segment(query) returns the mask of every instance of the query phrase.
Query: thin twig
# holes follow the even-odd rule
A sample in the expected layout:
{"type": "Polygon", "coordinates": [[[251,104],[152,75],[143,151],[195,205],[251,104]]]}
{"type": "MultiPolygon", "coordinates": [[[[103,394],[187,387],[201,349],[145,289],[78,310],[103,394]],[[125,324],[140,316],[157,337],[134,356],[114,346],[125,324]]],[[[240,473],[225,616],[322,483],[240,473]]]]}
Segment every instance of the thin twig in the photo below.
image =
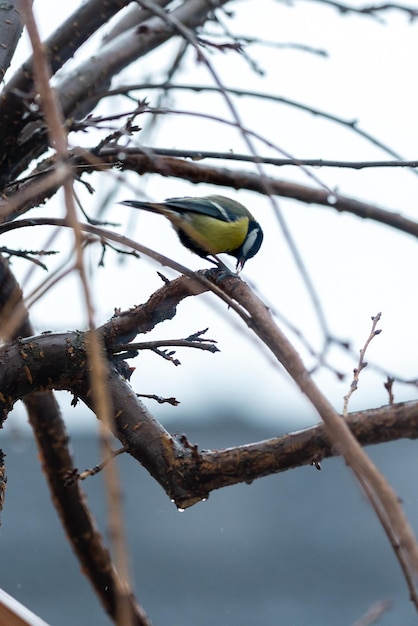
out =
{"type": "Polygon", "coordinates": [[[384,613],[385,613],[391,608],[393,604],[391,600],[380,600],[371,606],[367,612],[358,620],[352,626],[370,626],[378,622],[384,613]]]}
{"type": "Polygon", "coordinates": [[[204,351],[208,351],[213,353],[221,351],[212,343],[204,343],[204,341],[211,342],[213,341],[211,340],[192,341],[184,339],[172,339],[170,340],[157,340],[145,342],[137,342],[126,344],[118,344],[112,347],[112,353],[116,353],[128,350],[153,350],[160,347],[183,347],[196,348],[204,351]]]}
{"type": "MultiPolygon", "coordinates": [[[[394,150],[366,131],[362,130],[358,125],[357,120],[348,120],[309,105],[282,96],[244,89],[225,87],[224,88],[229,94],[244,97],[251,97],[262,100],[267,100],[280,103],[300,110],[348,128],[354,133],[360,136],[372,144],[378,147],[391,156],[396,159],[403,160],[399,153],[394,150]]],[[[136,90],[165,89],[181,90],[201,92],[211,92],[222,93],[219,87],[211,85],[200,85],[172,83],[144,83],[118,87],[103,94],[104,97],[121,94],[136,90]]]]}
{"type": "MultiPolygon", "coordinates": [[[[403,160],[345,161],[324,159],[320,158],[314,159],[295,158],[295,159],[269,157],[260,155],[255,156],[233,152],[229,152],[204,150],[174,149],[146,146],[142,145],[135,147],[127,147],[122,150],[128,154],[152,154],[157,157],[162,156],[185,158],[195,162],[207,159],[214,159],[253,163],[257,162],[266,165],[274,165],[279,167],[286,166],[292,166],[299,167],[301,164],[306,166],[318,168],[323,167],[351,169],[398,168],[409,168],[414,169],[418,168],[418,160],[403,160]]],[[[109,150],[109,151],[117,149],[109,144],[109,147],[103,147],[101,151],[102,154],[109,150]]],[[[89,120],[84,123],[88,126],[89,120]]],[[[120,151],[122,147],[116,147],[120,151]]]]}
{"type": "Polygon", "coordinates": [[[79,473],[78,478],[80,480],[84,480],[89,477],[93,476],[102,471],[105,465],[112,461],[118,456],[126,452],[128,450],[124,447],[117,450],[109,450],[109,456],[105,459],[92,468],[84,470],[84,471],[79,473]]]}
{"type": "Polygon", "coordinates": [[[372,317],[372,329],[363,347],[360,351],[358,365],[354,368],[353,373],[354,375],[348,393],[344,396],[343,415],[346,418],[348,414],[348,404],[353,393],[357,390],[360,374],[362,371],[368,364],[365,360],[365,355],[368,347],[373,338],[382,332],[381,329],[376,329],[376,327],[381,318],[381,314],[380,311],[377,315],[372,317]]]}
{"type": "Polygon", "coordinates": [[[388,2],[386,3],[356,7],[334,0],[315,0],[315,1],[332,7],[338,9],[339,12],[343,14],[352,13],[358,13],[376,18],[380,21],[382,21],[378,13],[390,10],[395,10],[406,13],[410,18],[412,20],[418,16],[418,9],[401,4],[388,2]]]}

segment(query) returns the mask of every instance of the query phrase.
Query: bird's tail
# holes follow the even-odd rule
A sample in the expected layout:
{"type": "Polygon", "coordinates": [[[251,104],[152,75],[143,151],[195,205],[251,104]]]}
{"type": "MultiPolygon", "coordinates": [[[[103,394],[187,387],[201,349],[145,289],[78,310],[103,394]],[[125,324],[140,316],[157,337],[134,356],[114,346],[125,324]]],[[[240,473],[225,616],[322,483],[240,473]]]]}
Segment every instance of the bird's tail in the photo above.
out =
{"type": "Polygon", "coordinates": [[[139,209],[146,210],[146,211],[161,214],[167,216],[171,213],[164,204],[160,203],[154,203],[142,201],[130,200],[125,200],[127,201],[122,201],[118,203],[124,205],[139,209]]]}

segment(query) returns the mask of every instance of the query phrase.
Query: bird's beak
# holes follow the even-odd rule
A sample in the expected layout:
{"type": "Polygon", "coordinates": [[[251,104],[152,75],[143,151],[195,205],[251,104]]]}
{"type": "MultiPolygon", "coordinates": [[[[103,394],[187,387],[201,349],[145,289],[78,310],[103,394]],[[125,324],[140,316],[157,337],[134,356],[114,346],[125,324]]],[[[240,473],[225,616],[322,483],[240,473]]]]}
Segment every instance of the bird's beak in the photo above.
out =
{"type": "Polygon", "coordinates": [[[245,259],[243,258],[239,259],[238,260],[236,266],[236,273],[239,274],[242,270],[244,266],[245,262],[245,259]]]}

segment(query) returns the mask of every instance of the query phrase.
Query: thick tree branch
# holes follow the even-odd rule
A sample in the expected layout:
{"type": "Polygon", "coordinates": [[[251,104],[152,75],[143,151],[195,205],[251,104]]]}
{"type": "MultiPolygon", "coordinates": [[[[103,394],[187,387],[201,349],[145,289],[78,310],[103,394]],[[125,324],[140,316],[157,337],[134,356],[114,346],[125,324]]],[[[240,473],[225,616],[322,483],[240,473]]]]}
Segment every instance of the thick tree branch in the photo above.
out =
{"type": "MultiPolygon", "coordinates": [[[[259,176],[253,172],[206,166],[179,159],[158,156],[154,157],[149,155],[133,156],[128,151],[127,156],[119,161],[116,155],[112,158],[118,161],[122,168],[131,169],[141,175],[152,172],[166,176],[182,178],[196,184],[205,183],[224,186],[236,189],[245,189],[265,194],[264,185],[259,176]]],[[[308,204],[317,204],[342,212],[348,212],[364,219],[371,219],[412,235],[418,238],[418,223],[397,213],[389,211],[368,203],[337,193],[331,195],[325,190],[266,176],[269,190],[272,194],[296,200],[308,204]]],[[[107,161],[106,155],[107,147],[99,155],[107,161]]]]}
{"type": "MultiPolygon", "coordinates": [[[[265,191],[258,175],[253,172],[208,166],[183,160],[158,155],[138,154],[138,149],[123,148],[124,157],[119,148],[103,148],[100,152],[100,158],[84,151],[72,156],[75,170],[79,173],[106,169],[110,166],[116,166],[123,169],[135,171],[140,175],[151,173],[180,178],[196,184],[205,183],[236,189],[247,189],[264,195],[265,191]]],[[[336,193],[332,200],[326,191],[316,188],[270,177],[268,183],[271,193],[307,204],[317,204],[341,212],[347,212],[364,219],[370,219],[411,235],[418,238],[418,222],[400,214],[345,195],[336,193]]],[[[10,202],[0,201],[0,222],[2,215],[18,216],[36,206],[45,199],[55,194],[63,180],[54,174],[54,160],[50,159],[44,165],[46,173],[40,173],[33,179],[17,183],[13,187],[16,192],[10,202]]],[[[34,220],[26,220],[16,224],[8,224],[0,225],[0,233],[19,228],[38,224],[51,223],[51,220],[41,218],[34,220]]]]}
{"type": "MultiPolygon", "coordinates": [[[[115,434],[133,455],[149,470],[179,507],[184,508],[207,496],[211,490],[311,463],[340,453],[331,442],[324,424],[266,441],[225,450],[200,452],[185,441],[172,437],[151,415],[109,361],[108,383],[115,415],[115,434]]],[[[14,400],[32,390],[44,387],[70,390],[91,407],[86,359],[88,338],[82,333],[47,334],[18,342],[1,353],[10,375],[4,373],[0,380],[0,389],[10,387],[9,379],[18,376],[13,371],[22,372],[15,391],[14,400]]],[[[157,324],[174,316],[178,305],[186,297],[205,291],[206,287],[196,282],[192,287],[189,279],[182,277],[163,286],[144,304],[118,314],[98,330],[109,349],[125,338],[149,331],[157,324]]],[[[350,414],[347,419],[347,425],[362,445],[370,445],[407,437],[418,438],[418,402],[410,402],[350,414]]],[[[242,282],[238,279],[231,279],[235,284],[234,293],[242,282]]]]}
{"type": "MultiPolygon", "coordinates": [[[[211,490],[314,463],[341,453],[331,441],[326,427],[322,424],[273,439],[222,450],[199,451],[184,439],[171,436],[152,416],[111,364],[107,380],[115,415],[115,434],[132,455],[154,476],[180,508],[184,508],[208,496],[211,490]]],[[[79,333],[67,333],[62,335],[43,335],[20,341],[9,349],[3,349],[0,353],[7,370],[24,370],[13,400],[37,389],[47,388],[67,389],[81,398],[88,406],[92,407],[88,378],[86,337],[79,333]]],[[[418,402],[408,402],[348,414],[346,424],[362,445],[372,445],[405,438],[418,439],[418,402]]],[[[127,332],[146,332],[156,324],[173,316],[177,305],[189,293],[186,279],[180,278],[155,293],[147,303],[121,314],[102,327],[101,331],[105,340],[111,343],[127,332]]],[[[55,476],[67,498],[68,494],[64,478],[70,478],[75,472],[66,469],[67,463],[63,464],[59,472],[55,461],[55,476]]],[[[8,383],[9,373],[0,377],[0,390],[8,383]]],[[[47,418],[42,428],[54,430],[54,422],[47,418]]],[[[50,453],[56,455],[61,447],[57,445],[49,445],[50,453]]],[[[58,435],[53,437],[58,445],[58,435]]]]}
{"type": "MultiPolygon", "coordinates": [[[[72,156],[75,170],[79,173],[105,169],[110,166],[116,166],[122,169],[135,171],[140,175],[151,173],[180,178],[196,184],[204,183],[237,189],[245,189],[265,194],[265,190],[259,176],[249,171],[207,166],[185,160],[162,156],[158,154],[144,154],[137,148],[106,147],[100,150],[100,154],[90,156],[91,152],[82,152],[72,156]]],[[[332,197],[324,190],[268,176],[268,185],[271,193],[307,204],[317,204],[341,212],[347,212],[364,219],[371,219],[418,238],[418,223],[400,214],[342,194],[337,193],[332,197]]],[[[6,202],[0,202],[0,216],[15,210],[15,215],[23,213],[41,202],[40,194],[44,198],[51,197],[57,190],[61,181],[56,182],[52,177],[51,184],[41,185],[42,178],[53,174],[54,160],[49,160],[44,174],[39,173],[35,180],[24,181],[18,184],[16,196],[10,205],[6,202]],[[22,196],[22,203],[18,202],[20,192],[22,196]]],[[[5,232],[16,227],[11,224],[0,226],[0,232],[5,232]]],[[[29,227],[30,222],[24,224],[29,227]]]]}
{"type": "MultiPolygon", "coordinates": [[[[313,382],[297,353],[274,323],[266,308],[239,278],[233,276],[225,278],[212,271],[209,275],[220,280],[229,297],[234,299],[242,309],[240,315],[271,350],[315,406],[325,423],[326,435],[332,446],[342,454],[364,490],[391,542],[405,575],[414,603],[418,601],[414,583],[418,569],[418,548],[412,531],[395,494],[364,452],[345,421],[335,411],[313,382]]],[[[219,487],[224,475],[231,476],[231,457],[236,458],[237,450],[228,450],[214,456],[202,453],[184,437],[172,437],[147,411],[137,397],[133,395],[116,370],[110,366],[108,370],[107,386],[114,413],[114,425],[115,433],[132,455],[140,461],[160,483],[181,509],[207,497],[209,489],[219,487]],[[212,485],[205,474],[216,478],[212,485]]],[[[90,407],[92,400],[87,363],[89,335],[81,333],[68,333],[59,335],[43,336],[20,341],[2,350],[2,361],[7,363],[0,387],[8,391],[8,396],[0,395],[4,418],[17,399],[37,389],[70,389],[90,407]]],[[[174,313],[176,305],[186,294],[184,280],[189,287],[191,281],[182,277],[157,292],[148,304],[153,318],[144,325],[151,326],[174,313]],[[170,306],[164,304],[164,296],[169,294],[170,306]],[[160,311],[154,298],[159,298],[163,307],[160,311]]],[[[242,456],[236,464],[241,480],[248,480],[266,474],[266,465],[277,460],[277,449],[268,455],[268,443],[242,449],[242,456]],[[256,469],[254,474],[249,474],[249,451],[256,469]]],[[[101,329],[105,343],[120,338],[119,316],[111,322],[110,335],[101,329]]],[[[310,462],[317,464],[321,455],[310,456],[310,462]]],[[[141,325],[135,320],[135,329],[141,325]]]]}
{"type": "MultiPolygon", "coordinates": [[[[93,517],[87,505],[87,500],[79,482],[70,479],[77,474],[69,447],[69,441],[64,422],[52,392],[40,387],[35,391],[22,397],[28,412],[29,420],[33,429],[44,471],[47,478],[53,502],[71,544],[84,572],[95,590],[107,613],[115,619],[117,591],[121,584],[93,517]]],[[[0,256],[0,327],[3,335],[5,324],[7,328],[6,335],[27,336],[32,335],[33,331],[21,299],[22,295],[18,285],[10,270],[8,263],[0,256]],[[17,319],[18,323],[11,326],[10,321],[17,319]]],[[[150,626],[150,622],[142,609],[131,594],[129,600],[135,626],[150,626]]],[[[6,388],[0,382],[0,396],[2,400],[7,397],[6,388]]],[[[0,467],[0,506],[3,497],[0,467]]],[[[31,371],[23,365],[23,369],[27,374],[31,371]]],[[[19,354],[25,360],[24,351],[19,354]]]]}
{"type": "Polygon", "coordinates": [[[353,472],[379,519],[389,539],[403,571],[410,591],[412,601],[418,610],[417,582],[418,578],[418,546],[414,533],[400,504],[399,499],[384,477],[368,457],[350,431],[345,421],[340,417],[331,404],[316,385],[304,365],[299,355],[274,322],[267,308],[244,283],[237,284],[230,279],[222,282],[224,290],[239,303],[250,318],[249,325],[269,348],[316,409],[324,422],[329,438],[338,449],[353,472]]]}
{"type": "MultiPolygon", "coordinates": [[[[129,2],[127,0],[91,0],[81,5],[48,39],[44,44],[44,48],[49,60],[52,72],[54,75],[83,43],[104,23],[113,15],[129,2]]],[[[15,166],[17,145],[16,138],[27,124],[36,120],[36,116],[28,117],[29,103],[34,97],[33,57],[30,57],[16,73],[2,91],[0,95],[0,143],[3,147],[2,156],[3,162],[2,167],[12,172],[15,166]]]]}
{"type": "MultiPolygon", "coordinates": [[[[100,54],[96,54],[73,70],[68,72],[60,82],[59,97],[61,107],[66,117],[72,117],[82,105],[83,111],[82,116],[86,115],[97,103],[97,95],[112,77],[134,61],[150,52],[176,34],[176,29],[157,17],[152,17],[143,24],[119,35],[101,48],[100,54]]],[[[12,134],[9,138],[8,162],[3,164],[0,180],[1,187],[22,172],[33,159],[39,157],[46,149],[45,133],[46,129],[41,116],[36,113],[32,113],[23,120],[22,115],[14,122],[12,134]],[[32,131],[24,134],[23,124],[32,131]],[[17,134],[20,140],[16,142],[17,134]]],[[[195,28],[207,19],[214,7],[212,0],[192,0],[184,3],[172,12],[174,18],[189,28],[195,28]]],[[[217,6],[224,4],[229,0],[218,0],[217,6]]],[[[8,118],[9,134],[12,120],[8,118]]],[[[18,106],[22,108],[22,98],[18,106]]],[[[29,100],[32,102],[34,93],[29,100]]],[[[0,141],[2,135],[0,126],[0,141]]],[[[3,145],[8,140],[4,138],[3,145]]]]}
{"type": "Polygon", "coordinates": [[[13,57],[19,40],[23,30],[23,24],[19,13],[16,7],[15,0],[9,2],[0,4],[0,39],[1,43],[0,50],[0,78],[3,79],[13,57]]]}

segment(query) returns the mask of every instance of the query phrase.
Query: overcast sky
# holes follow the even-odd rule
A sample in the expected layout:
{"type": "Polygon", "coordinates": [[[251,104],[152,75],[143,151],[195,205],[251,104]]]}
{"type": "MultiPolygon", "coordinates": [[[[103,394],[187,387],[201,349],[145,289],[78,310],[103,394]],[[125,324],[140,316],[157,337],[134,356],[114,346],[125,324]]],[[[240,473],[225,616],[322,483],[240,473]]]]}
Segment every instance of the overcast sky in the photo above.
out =
{"type": "MultiPolygon", "coordinates": [[[[357,120],[360,127],[408,159],[417,158],[417,110],[416,69],[418,46],[418,22],[410,22],[405,14],[395,11],[381,13],[382,20],[352,14],[342,15],[335,9],[312,2],[295,2],[293,6],[267,1],[231,3],[235,19],[222,18],[237,35],[264,37],[265,41],[302,44],[328,52],[328,57],[296,49],[249,45],[246,51],[265,73],[258,77],[242,55],[206,52],[226,86],[251,89],[289,98],[348,120],[357,120]]],[[[371,327],[371,316],[382,310],[381,334],[372,342],[367,359],[400,376],[418,377],[415,354],[418,348],[416,273],[418,251],[416,239],[343,213],[278,198],[278,203],[322,302],[330,332],[340,339],[349,340],[355,352],[362,347],[371,327]]],[[[209,326],[208,336],[217,340],[222,353],[213,355],[195,350],[178,350],[181,367],[176,367],[152,354],[142,354],[133,363],[137,368],[131,382],[136,391],[178,397],[181,406],[149,406],[159,418],[175,424],[177,414],[195,416],[200,404],[227,402],[237,414],[270,420],[276,430],[290,417],[298,427],[319,419],[268,353],[231,312],[211,295],[181,304],[176,319],[159,326],[151,337],[180,338],[209,326]]],[[[157,201],[172,196],[224,193],[246,204],[263,226],[266,238],[259,254],[246,265],[243,276],[271,306],[293,323],[316,349],[322,344],[316,314],[269,201],[254,193],[203,186],[196,187],[177,179],[130,179],[131,187],[125,189],[115,177],[89,179],[97,188],[97,196],[88,196],[78,188],[86,208],[99,206],[108,191],[116,191],[115,200],[131,199],[138,191],[157,201]]],[[[293,157],[366,161],[391,157],[347,128],[285,105],[243,97],[235,100],[244,124],[293,157]]],[[[412,217],[417,215],[418,175],[409,170],[389,169],[352,170],[324,168],[312,170],[319,184],[294,167],[265,168],[268,174],[312,186],[322,184],[339,192],[412,217]]],[[[108,252],[106,269],[96,267],[100,251],[86,255],[91,272],[98,325],[107,320],[115,307],[127,308],[144,301],[161,284],[156,265],[145,260],[114,263],[108,252]]],[[[236,130],[212,121],[179,116],[168,117],[144,143],[158,147],[245,152],[245,147],[236,130]]],[[[123,224],[120,231],[155,249],[196,270],[209,265],[181,247],[171,227],[159,216],[140,214],[135,222],[129,222],[130,209],[115,205],[106,217],[123,224]]],[[[87,319],[75,275],[52,289],[47,299],[33,307],[32,315],[37,331],[85,328],[87,319]],[[68,310],[67,297],[70,292],[75,311],[68,310]]],[[[355,362],[336,346],[328,357],[329,364],[348,375],[343,383],[326,367],[316,375],[317,382],[340,411],[355,362]]],[[[378,406],[387,402],[383,375],[365,371],[350,405],[351,410],[378,406]]],[[[225,116],[227,111],[220,95],[180,92],[173,93],[172,108],[225,116]]],[[[115,84],[163,79],[170,49],[166,49],[127,69],[115,84]]],[[[37,1],[35,5],[42,33],[46,36],[77,3],[37,1]]],[[[213,85],[207,70],[190,56],[180,82],[213,85]]],[[[38,269],[27,279],[28,265],[18,261],[13,265],[28,291],[45,278],[38,269]]],[[[417,398],[416,388],[396,385],[395,400],[417,398]]],[[[37,215],[52,215],[62,211],[62,199],[35,211],[37,215]]],[[[255,145],[261,155],[282,156],[260,142],[255,145]]],[[[136,92],[154,104],[156,95],[151,91],[136,92]]],[[[65,233],[51,247],[61,247],[68,238],[65,233]]],[[[105,103],[102,111],[113,110],[114,104],[105,103]]],[[[26,43],[22,41],[21,59],[25,58],[26,43]]],[[[29,240],[33,246],[33,233],[21,234],[29,240]]],[[[68,395],[63,403],[70,412],[68,395]]],[[[120,104],[128,111],[127,100],[120,104]]],[[[81,138],[88,146],[90,137],[81,138]]]]}

